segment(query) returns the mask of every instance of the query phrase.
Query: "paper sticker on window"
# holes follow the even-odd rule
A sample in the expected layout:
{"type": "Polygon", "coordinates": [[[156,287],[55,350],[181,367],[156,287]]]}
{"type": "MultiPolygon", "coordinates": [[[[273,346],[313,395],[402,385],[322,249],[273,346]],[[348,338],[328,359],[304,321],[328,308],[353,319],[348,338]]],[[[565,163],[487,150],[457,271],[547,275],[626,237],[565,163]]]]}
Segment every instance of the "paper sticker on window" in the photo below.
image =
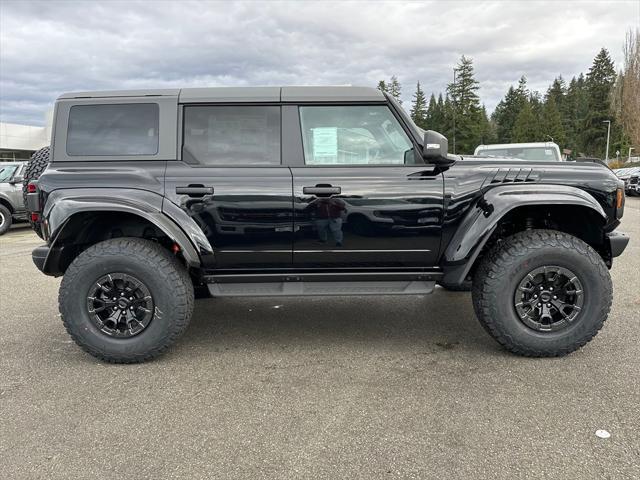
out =
{"type": "Polygon", "coordinates": [[[337,161],[338,150],[337,127],[320,127],[313,129],[313,161],[319,163],[336,163],[337,161]]]}

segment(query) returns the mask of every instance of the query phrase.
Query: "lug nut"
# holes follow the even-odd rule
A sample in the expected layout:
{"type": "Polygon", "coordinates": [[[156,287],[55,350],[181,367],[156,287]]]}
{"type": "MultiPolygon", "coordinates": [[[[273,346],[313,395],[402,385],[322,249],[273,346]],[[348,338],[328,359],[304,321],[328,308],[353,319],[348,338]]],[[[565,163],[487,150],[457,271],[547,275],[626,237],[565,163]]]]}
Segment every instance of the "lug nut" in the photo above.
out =
{"type": "Polygon", "coordinates": [[[553,291],[553,287],[550,287],[550,291],[553,291]]]}
{"type": "Polygon", "coordinates": [[[538,295],[536,294],[534,294],[534,298],[538,298],[538,295]]]}
{"type": "Polygon", "coordinates": [[[556,294],[555,296],[554,294],[553,299],[557,299],[558,298],[556,294]]]}
{"type": "Polygon", "coordinates": [[[551,304],[549,303],[547,303],[547,307],[551,307],[551,304]]]}
{"type": "Polygon", "coordinates": [[[540,303],[539,302],[537,306],[540,307],[543,305],[540,303]]]}

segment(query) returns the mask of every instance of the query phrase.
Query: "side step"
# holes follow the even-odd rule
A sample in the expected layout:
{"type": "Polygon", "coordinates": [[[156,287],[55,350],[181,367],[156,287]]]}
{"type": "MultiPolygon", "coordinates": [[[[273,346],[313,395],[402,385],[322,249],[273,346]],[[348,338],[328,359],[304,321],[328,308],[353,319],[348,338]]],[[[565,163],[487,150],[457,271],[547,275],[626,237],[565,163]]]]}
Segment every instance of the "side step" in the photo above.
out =
{"type": "Polygon", "coordinates": [[[267,296],[291,296],[358,295],[415,295],[432,293],[435,287],[435,281],[415,280],[389,280],[385,281],[295,281],[234,283],[230,282],[220,283],[211,283],[207,285],[212,296],[217,297],[244,297],[267,296]]]}

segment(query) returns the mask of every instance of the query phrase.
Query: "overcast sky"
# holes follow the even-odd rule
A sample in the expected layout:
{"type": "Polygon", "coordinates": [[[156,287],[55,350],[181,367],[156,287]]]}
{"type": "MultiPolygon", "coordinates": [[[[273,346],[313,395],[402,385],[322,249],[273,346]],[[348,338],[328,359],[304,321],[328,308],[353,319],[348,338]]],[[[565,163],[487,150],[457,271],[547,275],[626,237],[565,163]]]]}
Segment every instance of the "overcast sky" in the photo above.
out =
{"type": "Polygon", "coordinates": [[[619,67],[625,30],[640,25],[640,1],[569,1],[546,2],[518,1],[470,2],[266,2],[78,1],[55,1],[39,2],[0,0],[0,121],[42,126],[45,114],[60,93],[69,91],[169,87],[207,86],[347,84],[375,86],[379,80],[396,74],[401,82],[406,107],[419,79],[426,93],[443,91],[452,76],[452,68],[462,53],[473,58],[482,99],[490,112],[506,91],[523,73],[533,89],[544,90],[557,74],[568,78],[588,69],[599,48],[606,46],[619,67]]]}

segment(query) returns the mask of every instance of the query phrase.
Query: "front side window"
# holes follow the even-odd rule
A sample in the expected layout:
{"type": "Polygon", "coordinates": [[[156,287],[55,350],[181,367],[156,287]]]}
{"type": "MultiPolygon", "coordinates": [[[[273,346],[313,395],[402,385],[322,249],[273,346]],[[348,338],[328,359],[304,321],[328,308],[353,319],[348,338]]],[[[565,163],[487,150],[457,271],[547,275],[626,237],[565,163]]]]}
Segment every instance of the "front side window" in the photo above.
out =
{"type": "Polygon", "coordinates": [[[76,105],[70,108],[67,136],[67,155],[72,156],[113,156],[136,155],[154,155],[158,153],[159,123],[159,106],[154,103],[136,103],[129,104],[76,105]]]}
{"type": "Polygon", "coordinates": [[[412,143],[387,106],[300,106],[300,114],[306,165],[399,165],[415,163],[412,143]]]}
{"type": "Polygon", "coordinates": [[[280,165],[280,106],[189,106],[184,109],[184,131],[183,158],[185,162],[209,166],[276,165],[280,165]]]}

